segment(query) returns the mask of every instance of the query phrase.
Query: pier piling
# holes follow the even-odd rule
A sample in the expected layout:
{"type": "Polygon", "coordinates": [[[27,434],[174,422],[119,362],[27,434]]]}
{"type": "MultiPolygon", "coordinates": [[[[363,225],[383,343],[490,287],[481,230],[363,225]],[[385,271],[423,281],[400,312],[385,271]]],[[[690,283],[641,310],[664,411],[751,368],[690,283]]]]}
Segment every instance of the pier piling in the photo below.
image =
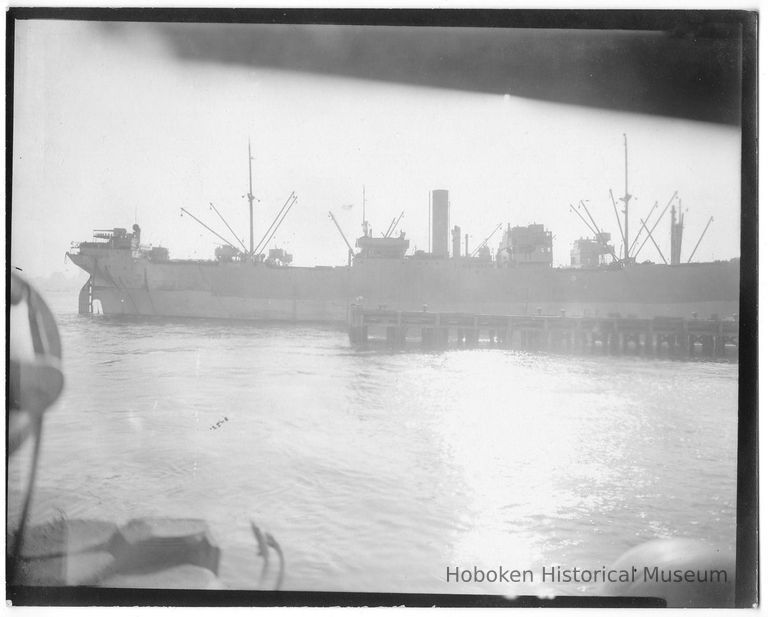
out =
{"type": "Polygon", "coordinates": [[[718,359],[737,356],[739,323],[735,320],[724,321],[714,317],[709,319],[656,317],[649,319],[612,315],[608,317],[567,317],[562,310],[557,316],[544,315],[539,311],[534,315],[492,315],[419,311],[397,311],[384,308],[367,309],[360,305],[352,305],[349,320],[349,340],[353,346],[363,348],[381,344],[391,349],[403,349],[417,341],[421,349],[440,350],[452,347],[471,349],[485,347],[534,351],[553,351],[561,353],[594,353],[614,355],[659,356],[686,358],[718,359]],[[409,339],[408,334],[416,330],[419,339],[409,339]]]}

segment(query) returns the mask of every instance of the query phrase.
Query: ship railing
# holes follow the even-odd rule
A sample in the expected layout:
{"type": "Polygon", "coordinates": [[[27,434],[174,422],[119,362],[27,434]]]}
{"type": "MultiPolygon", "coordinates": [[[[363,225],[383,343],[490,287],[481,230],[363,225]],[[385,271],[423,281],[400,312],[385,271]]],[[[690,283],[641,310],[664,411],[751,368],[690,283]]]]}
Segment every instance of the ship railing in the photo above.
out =
{"type": "Polygon", "coordinates": [[[93,230],[93,239],[112,240],[115,236],[114,231],[109,231],[93,230]]]}
{"type": "Polygon", "coordinates": [[[95,238],[91,240],[79,241],[75,241],[71,242],[70,247],[72,249],[107,247],[111,244],[111,241],[100,240],[95,238]]]}

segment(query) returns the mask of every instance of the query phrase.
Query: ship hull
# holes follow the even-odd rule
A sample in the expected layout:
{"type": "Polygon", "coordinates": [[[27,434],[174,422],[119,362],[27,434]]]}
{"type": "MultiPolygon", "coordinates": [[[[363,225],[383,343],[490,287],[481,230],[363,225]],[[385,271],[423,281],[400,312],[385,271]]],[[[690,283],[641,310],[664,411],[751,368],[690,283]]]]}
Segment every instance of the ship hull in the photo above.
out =
{"type": "Polygon", "coordinates": [[[352,303],[398,310],[428,310],[493,314],[538,314],[585,316],[618,314],[645,318],[659,316],[708,318],[712,316],[729,320],[739,308],[739,261],[671,266],[644,264],[622,270],[602,269],[565,269],[538,267],[500,268],[460,260],[374,259],[362,260],[350,267],[271,267],[263,264],[174,261],[159,263],[131,256],[129,251],[104,251],[69,255],[73,261],[92,275],[92,298],[106,315],[219,318],[243,320],[342,323],[347,320],[352,303]]]}

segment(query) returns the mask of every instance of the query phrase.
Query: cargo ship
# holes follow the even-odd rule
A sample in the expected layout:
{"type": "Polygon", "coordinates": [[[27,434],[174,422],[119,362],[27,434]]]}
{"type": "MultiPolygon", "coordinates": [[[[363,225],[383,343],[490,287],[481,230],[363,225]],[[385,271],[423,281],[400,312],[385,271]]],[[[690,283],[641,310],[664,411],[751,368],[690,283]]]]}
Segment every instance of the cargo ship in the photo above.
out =
{"type": "Polygon", "coordinates": [[[262,252],[297,198],[292,193],[261,240],[254,247],[252,182],[249,176],[250,246],[232,244],[186,210],[181,209],[224,241],[211,260],[171,259],[167,248],[142,246],[140,226],[95,231],[91,240],[75,244],[67,256],[90,275],[79,296],[79,312],[153,317],[206,318],[271,321],[345,323],[353,304],[376,308],[518,315],[532,314],[582,316],[691,317],[735,320],[739,309],[739,259],[706,263],[682,262],[680,252],[683,223],[670,199],[662,217],[671,204],[671,254],[668,264],[637,263],[632,254],[642,237],[655,243],[647,216],[634,242],[629,243],[627,207],[619,256],[610,244],[610,235],[599,228],[584,205],[588,219],[575,209],[593,235],[574,241],[570,267],[552,267],[552,234],[541,224],[514,227],[508,224],[496,251],[492,252],[487,240],[470,253],[466,235],[463,250],[460,227],[450,228],[450,203],[447,189],[432,190],[430,250],[407,254],[410,242],[402,231],[395,236],[396,220],[382,236],[375,238],[363,214],[363,232],[352,247],[333,216],[329,213],[350,251],[347,266],[293,266],[293,256],[278,247],[262,252]]]}

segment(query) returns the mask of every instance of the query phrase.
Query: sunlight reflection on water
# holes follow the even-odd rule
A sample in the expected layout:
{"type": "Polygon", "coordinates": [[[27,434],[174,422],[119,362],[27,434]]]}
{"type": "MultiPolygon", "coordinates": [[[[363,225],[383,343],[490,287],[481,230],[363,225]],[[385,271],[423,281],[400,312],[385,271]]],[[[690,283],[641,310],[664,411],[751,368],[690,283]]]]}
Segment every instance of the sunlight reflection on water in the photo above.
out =
{"type": "MultiPolygon", "coordinates": [[[[249,525],[251,518],[278,538],[289,562],[285,588],[365,591],[535,593],[530,585],[446,584],[446,566],[535,569],[554,564],[583,567],[607,566],[629,547],[659,535],[687,535],[733,550],[735,541],[736,415],[738,367],[731,364],[678,363],[643,359],[532,355],[500,350],[453,351],[441,354],[351,352],[344,333],[329,329],[263,327],[202,322],[148,323],[84,319],[60,310],[67,389],[47,420],[33,519],[40,522],[59,510],[72,517],[99,517],[120,522],[137,515],[199,516],[207,519],[223,550],[222,577],[232,587],[253,587],[260,567],[249,525]]],[[[17,507],[19,480],[27,453],[12,467],[9,483],[11,512],[17,507]]]]}

